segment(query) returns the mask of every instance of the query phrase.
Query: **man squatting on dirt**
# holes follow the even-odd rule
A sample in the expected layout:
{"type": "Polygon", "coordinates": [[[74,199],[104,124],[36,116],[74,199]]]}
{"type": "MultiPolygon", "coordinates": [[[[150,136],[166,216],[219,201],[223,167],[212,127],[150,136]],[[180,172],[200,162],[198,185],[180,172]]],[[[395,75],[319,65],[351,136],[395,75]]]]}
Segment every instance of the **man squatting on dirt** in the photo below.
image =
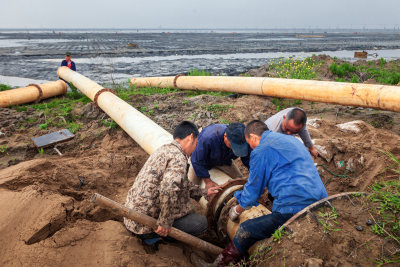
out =
{"type": "Polygon", "coordinates": [[[190,198],[192,198],[198,201],[203,196],[209,196],[218,192],[219,188],[202,189],[198,186],[190,182],[187,178],[188,162],[188,158],[195,149],[198,141],[198,129],[192,122],[184,121],[178,125],[174,131],[172,143],[164,145],[159,148],[150,156],[137,176],[135,181],[128,193],[125,206],[148,215],[157,219],[158,228],[154,231],[150,228],[131,220],[124,218],[124,223],[127,229],[142,240],[144,245],[150,246],[154,249],[157,249],[157,242],[163,237],[167,236],[172,226],[190,234],[197,236],[205,232],[208,228],[207,219],[202,215],[194,213],[190,198]]]}
{"type": "MultiPolygon", "coordinates": [[[[257,202],[266,187],[274,199],[271,214],[248,220],[241,224],[233,240],[216,259],[212,266],[225,266],[237,261],[244,256],[252,245],[258,241],[269,237],[293,215],[309,205],[328,196],[310,154],[302,143],[293,136],[277,133],[270,131],[264,122],[257,120],[249,122],[245,129],[245,139],[253,150],[251,154],[249,178],[242,190],[233,193],[239,204],[230,210],[229,216],[232,221],[236,221],[244,210],[258,205],[257,202]]],[[[194,264],[198,266],[209,266],[193,252],[191,258],[194,264]]]]}
{"type": "Polygon", "coordinates": [[[315,158],[319,155],[315,148],[312,142],[308,131],[306,126],[307,118],[306,113],[302,109],[295,107],[291,107],[293,108],[288,108],[281,111],[267,119],[265,123],[270,130],[275,132],[282,133],[289,135],[294,135],[298,134],[308,149],[311,155],[315,158]]]}
{"type": "Polygon", "coordinates": [[[199,135],[198,144],[191,156],[191,161],[192,165],[189,169],[188,176],[189,180],[196,184],[200,184],[202,178],[206,185],[206,189],[217,186],[210,178],[209,170],[215,167],[221,170],[234,179],[239,178],[243,178],[243,176],[239,169],[232,160],[240,157],[243,164],[249,169],[249,163],[251,150],[244,137],[244,132],[245,126],[241,123],[233,123],[228,125],[224,124],[216,124],[210,125],[203,129],[199,135]]]}

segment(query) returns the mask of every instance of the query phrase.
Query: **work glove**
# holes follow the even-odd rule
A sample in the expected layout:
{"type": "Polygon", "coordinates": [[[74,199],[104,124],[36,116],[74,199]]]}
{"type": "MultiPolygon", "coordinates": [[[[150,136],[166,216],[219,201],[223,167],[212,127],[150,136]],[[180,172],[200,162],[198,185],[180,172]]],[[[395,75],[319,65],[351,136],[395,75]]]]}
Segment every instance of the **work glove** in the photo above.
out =
{"type": "Polygon", "coordinates": [[[241,214],[237,212],[236,209],[237,206],[235,206],[231,208],[229,212],[229,217],[233,222],[237,222],[240,215],[241,214]]]}

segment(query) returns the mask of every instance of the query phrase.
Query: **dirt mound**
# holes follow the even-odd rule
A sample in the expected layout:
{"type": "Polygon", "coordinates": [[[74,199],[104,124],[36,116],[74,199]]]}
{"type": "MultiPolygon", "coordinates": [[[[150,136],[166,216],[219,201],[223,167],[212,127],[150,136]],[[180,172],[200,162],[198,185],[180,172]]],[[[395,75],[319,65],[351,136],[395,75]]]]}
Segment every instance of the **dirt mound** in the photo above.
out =
{"type": "MultiPolygon", "coordinates": [[[[256,256],[249,264],[261,266],[375,266],[384,259],[393,255],[396,251],[396,243],[392,240],[388,240],[378,235],[373,234],[371,229],[376,222],[374,216],[370,213],[372,203],[368,201],[368,198],[360,195],[350,195],[330,202],[329,206],[327,202],[321,208],[315,209],[289,224],[285,231],[280,233],[283,236],[276,235],[274,239],[270,239],[259,252],[262,257],[256,256]]],[[[387,266],[395,266],[395,264],[389,265],[387,266]]]]}
{"type": "Polygon", "coordinates": [[[2,215],[0,220],[0,261],[2,266],[24,265],[28,263],[34,266],[92,266],[96,264],[118,266],[188,266],[187,260],[183,253],[182,244],[160,246],[160,250],[154,255],[147,255],[138,240],[128,233],[118,217],[108,211],[93,206],[88,200],[95,191],[123,203],[127,192],[148,156],[130,137],[121,131],[114,130],[99,138],[95,137],[80,147],[75,145],[76,139],[65,144],[60,148],[64,153],[63,157],[38,154],[37,158],[0,170],[0,211],[2,215]],[[171,254],[176,255],[172,259],[171,254]]]}
{"type": "Polygon", "coordinates": [[[399,155],[400,137],[385,130],[380,129],[376,129],[362,121],[354,121],[338,124],[329,121],[317,119],[312,119],[307,122],[309,130],[320,156],[316,161],[318,170],[329,194],[350,191],[361,191],[368,190],[368,186],[373,182],[373,178],[388,165],[390,160],[383,152],[387,151],[399,155]]]}

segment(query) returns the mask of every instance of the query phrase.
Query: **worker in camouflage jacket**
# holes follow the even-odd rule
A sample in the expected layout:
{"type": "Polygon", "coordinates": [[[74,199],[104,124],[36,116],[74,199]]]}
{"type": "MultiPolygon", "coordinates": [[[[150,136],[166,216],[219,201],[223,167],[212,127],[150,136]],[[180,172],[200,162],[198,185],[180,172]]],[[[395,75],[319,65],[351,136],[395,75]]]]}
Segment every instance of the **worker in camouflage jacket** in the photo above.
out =
{"type": "Polygon", "coordinates": [[[194,184],[187,179],[188,159],[196,147],[199,132],[196,126],[192,122],[184,121],[176,127],[173,135],[174,141],[159,148],[151,155],[137,176],[133,185],[129,191],[126,200],[125,206],[136,211],[150,216],[156,219],[158,227],[155,231],[148,227],[124,217],[124,223],[127,229],[142,240],[144,245],[153,246],[160,240],[168,234],[172,226],[190,234],[198,236],[206,231],[208,226],[206,218],[202,215],[194,213],[190,198],[194,198],[197,202],[203,196],[209,196],[218,192],[221,188],[215,187],[205,190],[194,184]]]}

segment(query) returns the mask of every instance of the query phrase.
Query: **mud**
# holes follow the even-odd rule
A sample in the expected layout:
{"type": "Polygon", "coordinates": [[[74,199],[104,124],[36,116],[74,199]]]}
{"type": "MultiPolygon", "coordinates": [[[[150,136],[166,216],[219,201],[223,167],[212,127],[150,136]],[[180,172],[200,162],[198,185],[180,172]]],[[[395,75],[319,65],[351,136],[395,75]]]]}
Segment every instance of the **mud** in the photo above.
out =
{"type": "Polygon", "coordinates": [[[158,76],[175,75],[179,73],[186,73],[190,68],[206,69],[213,73],[235,75],[282,57],[307,57],[313,54],[328,53],[343,59],[351,60],[355,51],[366,50],[371,54],[377,53],[381,57],[388,59],[394,59],[399,58],[399,36],[397,30],[368,31],[324,30],[317,30],[311,34],[323,36],[325,38],[306,38],[298,36],[310,34],[310,30],[259,30],[250,31],[218,31],[194,30],[190,32],[168,31],[63,31],[59,32],[45,31],[0,31],[0,68],[0,76],[13,76],[44,80],[52,80],[57,79],[55,70],[60,65],[66,51],[71,52],[79,72],[93,80],[108,83],[112,81],[125,82],[132,76],[158,76]],[[128,47],[132,43],[137,44],[137,48],[128,47]]]}

